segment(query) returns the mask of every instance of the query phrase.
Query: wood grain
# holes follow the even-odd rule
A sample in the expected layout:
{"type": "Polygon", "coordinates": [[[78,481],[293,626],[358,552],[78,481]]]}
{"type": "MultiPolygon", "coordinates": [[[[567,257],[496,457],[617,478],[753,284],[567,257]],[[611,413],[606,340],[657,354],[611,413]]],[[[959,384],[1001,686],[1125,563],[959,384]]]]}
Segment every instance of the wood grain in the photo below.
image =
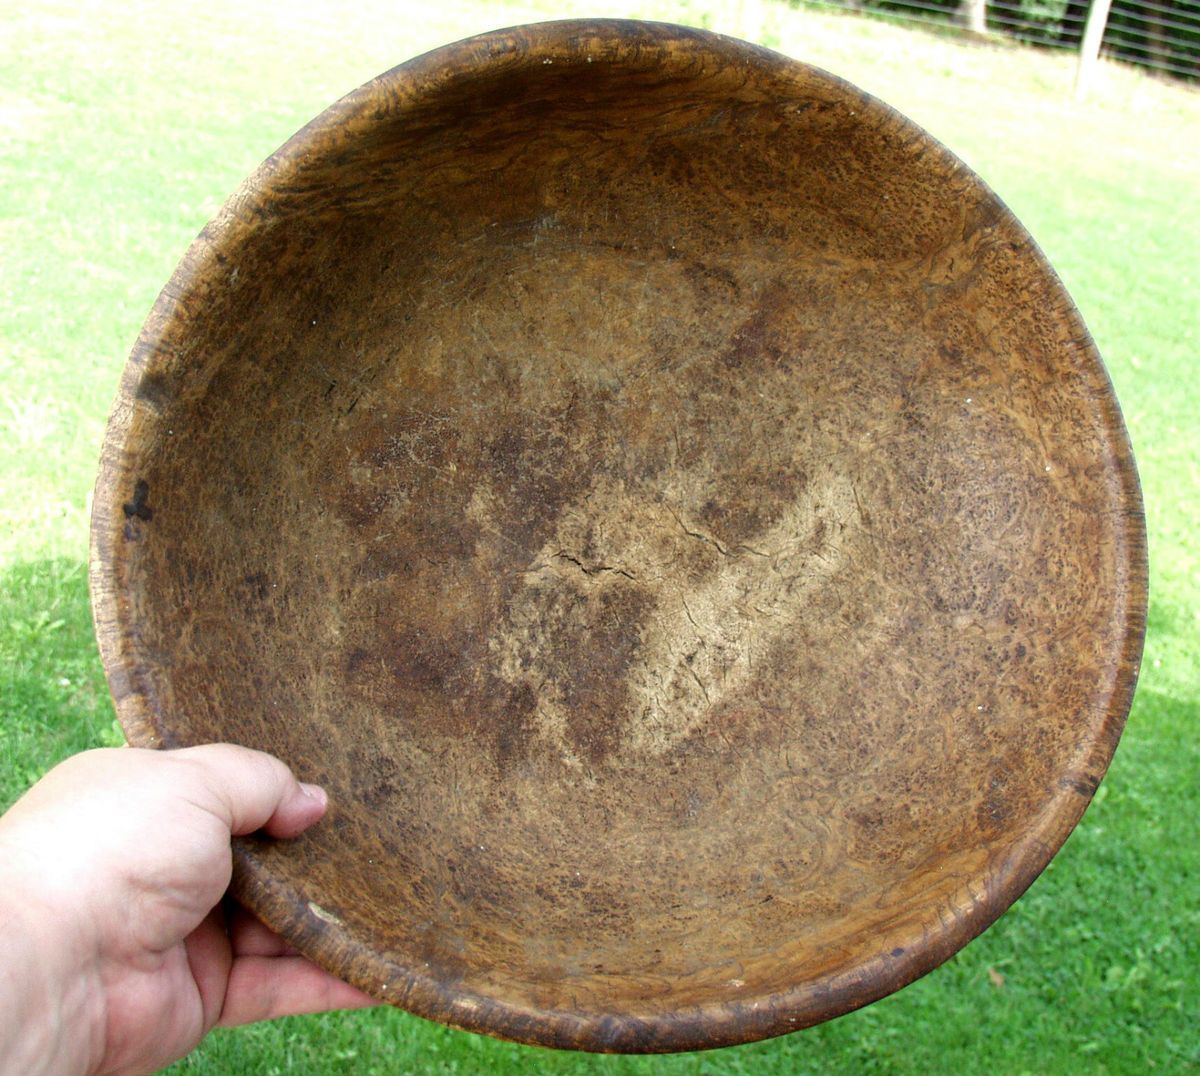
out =
{"type": "Polygon", "coordinates": [[[159,299],[130,358],[108,432],[94,506],[92,581],[98,637],[121,720],[133,743],[165,747],[227,739],[272,751],[331,792],[329,819],[297,842],[246,839],[237,848],[237,894],[313,959],[369,992],[437,1021],[527,1042],[603,1051],[667,1051],[738,1043],[803,1027],[872,1001],[933,968],[991,923],[1033,881],[1076,823],[1105,771],[1131,703],[1147,603],[1144,526],[1134,461],[1107,375],[1075,307],[1027,233],[975,175],[910,122],[835,78],[769,52],[700,31],[630,22],[564,22],[487,34],[404,64],[336,104],[272,156],[201,234],[159,299]]]}

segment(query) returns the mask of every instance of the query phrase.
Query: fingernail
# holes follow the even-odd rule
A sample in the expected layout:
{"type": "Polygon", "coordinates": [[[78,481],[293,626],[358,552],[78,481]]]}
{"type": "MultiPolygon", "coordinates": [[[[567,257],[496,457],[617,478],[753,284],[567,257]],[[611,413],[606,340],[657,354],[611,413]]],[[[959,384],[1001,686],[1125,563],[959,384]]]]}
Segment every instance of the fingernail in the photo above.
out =
{"type": "Polygon", "coordinates": [[[301,782],[300,785],[301,791],[307,796],[319,802],[322,806],[326,806],[328,802],[328,796],[324,789],[318,785],[301,782]]]}

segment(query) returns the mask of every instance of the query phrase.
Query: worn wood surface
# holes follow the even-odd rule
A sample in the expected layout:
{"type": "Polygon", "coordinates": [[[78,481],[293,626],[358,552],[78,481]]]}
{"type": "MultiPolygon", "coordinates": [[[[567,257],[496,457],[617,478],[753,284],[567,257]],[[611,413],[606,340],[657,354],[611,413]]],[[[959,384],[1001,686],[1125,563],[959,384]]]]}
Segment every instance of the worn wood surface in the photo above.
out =
{"type": "Polygon", "coordinates": [[[1146,590],[1143,522],[1134,463],[1107,376],[1075,308],[1025,231],[970,171],[908,121],[832,77],[756,48],[679,27],[599,22],[550,24],[478,37],[401,66],[335,105],[267,161],[200,236],[159,300],[130,359],[108,434],[95,503],[93,584],[99,640],[121,719],[133,743],[164,747],[226,739],[273,751],[332,794],[329,819],[296,842],[243,841],[237,851],[237,890],[246,903],[314,959],[377,996],[454,1025],[536,1043],[601,1050],[668,1050],[737,1043],[805,1026],[871,1001],[933,968],[995,919],[1038,874],[1078,819],[1108,764],[1130,702],[1141,646],[1146,590]]]}

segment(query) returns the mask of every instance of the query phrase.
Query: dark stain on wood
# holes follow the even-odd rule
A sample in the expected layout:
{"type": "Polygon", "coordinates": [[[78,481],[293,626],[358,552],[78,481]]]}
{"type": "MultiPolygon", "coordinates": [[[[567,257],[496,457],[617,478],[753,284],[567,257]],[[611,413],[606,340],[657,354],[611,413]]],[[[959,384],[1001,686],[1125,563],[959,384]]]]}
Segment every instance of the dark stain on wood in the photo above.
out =
{"type": "Polygon", "coordinates": [[[122,505],[122,511],[127,520],[135,518],[147,522],[153,519],[153,511],[147,503],[149,495],[149,484],[143,479],[138,479],[134,488],[132,499],[122,505]]]}

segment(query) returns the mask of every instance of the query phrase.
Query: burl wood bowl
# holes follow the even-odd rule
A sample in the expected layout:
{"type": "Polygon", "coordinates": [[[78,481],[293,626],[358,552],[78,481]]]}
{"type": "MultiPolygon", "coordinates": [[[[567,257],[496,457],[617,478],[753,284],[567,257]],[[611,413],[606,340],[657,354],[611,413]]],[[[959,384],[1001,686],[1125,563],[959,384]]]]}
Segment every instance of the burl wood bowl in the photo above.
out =
{"type": "Polygon", "coordinates": [[[236,895],[305,954],[366,991],[436,1021],[526,1042],[604,1051],[670,1051],[739,1043],[811,1025],[879,998],[935,967],[996,919],[1042,870],[1080,817],[1109,762],[1130,704],[1141,647],[1146,594],[1144,528],[1134,462],[1109,380],[1079,314],[1029,235],[973,172],[906,119],[834,77],[758,48],[692,29],[621,22],[562,22],[483,35],[404,64],[337,103],[268,159],[201,234],[159,299],[131,356],[108,433],[95,503],[93,583],[99,642],[122,722],[133,744],[167,747],[224,739],[272,751],[331,793],[329,817],[298,841],[242,840],[236,848],[236,895]]]}

